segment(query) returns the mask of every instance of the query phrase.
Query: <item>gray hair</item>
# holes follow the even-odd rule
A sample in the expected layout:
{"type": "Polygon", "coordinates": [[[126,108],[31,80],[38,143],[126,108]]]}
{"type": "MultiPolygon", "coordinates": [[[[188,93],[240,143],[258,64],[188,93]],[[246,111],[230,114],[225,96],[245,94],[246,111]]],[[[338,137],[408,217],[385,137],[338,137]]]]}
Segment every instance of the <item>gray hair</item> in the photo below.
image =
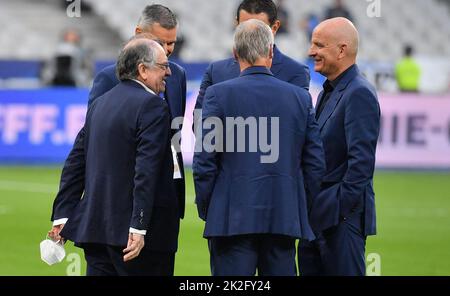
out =
{"type": "Polygon", "coordinates": [[[134,40],[143,39],[153,40],[155,41],[162,46],[163,46],[157,38],[152,34],[147,32],[143,32],[143,33],[136,34],[131,37],[126,41],[123,44],[122,48],[123,48],[129,43],[134,40]]]}
{"type": "Polygon", "coordinates": [[[234,37],[234,48],[238,58],[243,60],[253,65],[259,57],[263,57],[265,58],[269,56],[270,50],[273,46],[274,42],[273,34],[269,26],[260,20],[252,19],[244,22],[237,26],[234,37]]]}
{"type": "Polygon", "coordinates": [[[160,24],[164,28],[169,30],[175,28],[177,25],[177,20],[175,14],[168,8],[162,5],[158,4],[154,4],[145,7],[138,22],[138,26],[142,29],[148,28],[150,26],[156,23],[160,24]]]}
{"type": "Polygon", "coordinates": [[[121,81],[128,79],[136,79],[139,75],[138,66],[142,63],[150,67],[154,66],[156,62],[157,54],[157,47],[160,47],[159,44],[154,41],[146,39],[136,39],[129,42],[122,50],[119,55],[116,67],[116,74],[117,78],[121,81]]]}

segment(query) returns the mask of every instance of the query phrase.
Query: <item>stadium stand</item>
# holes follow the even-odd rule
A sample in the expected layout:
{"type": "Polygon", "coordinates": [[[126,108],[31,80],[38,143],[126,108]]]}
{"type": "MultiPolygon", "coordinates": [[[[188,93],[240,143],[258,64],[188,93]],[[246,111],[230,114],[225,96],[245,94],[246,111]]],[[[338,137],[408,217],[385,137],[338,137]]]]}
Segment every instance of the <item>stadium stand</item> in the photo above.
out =
{"type": "MultiPolygon", "coordinates": [[[[64,15],[59,0],[42,0],[38,1],[20,0],[11,1],[1,0],[0,20],[1,30],[0,41],[2,45],[0,49],[0,58],[40,58],[48,56],[56,44],[60,30],[75,23],[81,29],[87,46],[95,49],[95,57],[114,58],[121,41],[128,39],[132,35],[138,18],[143,7],[151,3],[147,0],[124,1],[120,0],[82,0],[90,5],[96,14],[84,14],[81,22],[64,15]],[[18,47],[16,37],[23,36],[23,45],[18,47]],[[45,21],[41,18],[45,14],[45,21]]],[[[358,0],[348,0],[344,2],[354,17],[355,21],[364,38],[360,50],[360,59],[375,61],[396,61],[401,55],[404,43],[414,43],[419,55],[431,55],[450,56],[450,48],[444,40],[450,40],[450,10],[447,1],[400,0],[380,1],[381,17],[367,17],[366,11],[370,2],[358,0]]],[[[234,16],[239,0],[222,1],[218,0],[205,1],[201,0],[178,1],[174,0],[162,0],[156,1],[171,8],[179,17],[182,30],[187,40],[181,58],[186,62],[215,60],[229,56],[234,24],[234,16]]],[[[310,12],[322,17],[325,7],[331,4],[331,0],[308,1],[304,0],[291,0],[284,3],[290,13],[290,34],[279,36],[277,43],[281,49],[289,55],[298,58],[305,58],[309,42],[298,24],[310,12]]]]}
{"type": "Polygon", "coordinates": [[[111,30],[103,20],[94,14],[84,13],[81,19],[68,17],[64,8],[61,4],[59,0],[36,0],[32,1],[26,0],[0,0],[0,59],[17,59],[21,60],[28,59],[45,59],[50,57],[53,53],[64,29],[70,27],[76,27],[82,33],[84,46],[93,50],[94,58],[109,59],[116,56],[122,40],[114,30],[111,30]]]}
{"type": "MultiPolygon", "coordinates": [[[[393,61],[399,58],[404,44],[413,42],[417,44],[417,52],[421,55],[445,55],[450,56],[450,48],[443,40],[450,40],[450,14],[447,2],[437,1],[410,0],[406,1],[400,0],[380,1],[381,17],[367,17],[366,11],[370,2],[358,0],[347,0],[345,3],[354,17],[361,34],[365,36],[361,48],[360,58],[375,61],[393,61]]],[[[181,25],[188,41],[182,57],[186,61],[213,60],[228,56],[230,49],[235,9],[240,1],[236,0],[228,1],[212,0],[208,1],[196,0],[183,1],[169,0],[161,0],[157,2],[169,7],[179,15],[181,25]]],[[[317,0],[313,1],[299,0],[284,1],[291,18],[290,27],[290,35],[280,36],[276,43],[289,55],[300,58],[305,56],[309,42],[298,26],[301,19],[312,12],[320,16],[324,14],[324,8],[331,4],[332,0],[317,0]]],[[[135,26],[141,9],[150,2],[143,0],[128,1],[114,0],[86,0],[93,6],[94,10],[106,20],[109,25],[120,33],[123,38],[128,38],[135,26]]]]}
{"type": "MultiPolygon", "coordinates": [[[[83,47],[92,50],[92,56],[96,63],[94,73],[114,60],[123,41],[127,40],[133,33],[143,7],[153,3],[160,3],[171,8],[179,16],[180,30],[184,38],[183,49],[177,61],[187,68],[190,81],[200,79],[208,62],[231,56],[231,51],[235,12],[240,0],[184,0],[161,0],[157,1],[139,0],[128,1],[116,0],[83,0],[78,3],[88,7],[88,11],[83,10],[81,18],[69,18],[66,13],[66,7],[71,3],[64,0],[0,0],[0,65],[0,88],[23,87],[36,87],[40,84],[31,78],[39,75],[40,63],[50,57],[54,52],[61,33],[66,27],[76,27],[83,34],[83,47]],[[25,63],[35,61],[31,66],[25,63]]],[[[421,90],[425,92],[443,92],[449,88],[450,66],[450,47],[447,42],[450,38],[450,1],[446,0],[388,0],[343,0],[352,15],[362,37],[360,45],[359,63],[370,80],[380,89],[388,91],[397,91],[393,75],[394,63],[401,58],[403,48],[406,43],[414,45],[417,58],[423,69],[421,90]],[[369,6],[380,3],[380,17],[369,17],[367,13],[369,6]]],[[[276,43],[283,52],[296,59],[305,60],[310,42],[300,23],[311,13],[321,18],[334,0],[288,0],[283,3],[289,12],[290,20],[289,34],[277,35],[276,43]]],[[[321,77],[313,73],[313,82],[320,87],[321,77]]]]}

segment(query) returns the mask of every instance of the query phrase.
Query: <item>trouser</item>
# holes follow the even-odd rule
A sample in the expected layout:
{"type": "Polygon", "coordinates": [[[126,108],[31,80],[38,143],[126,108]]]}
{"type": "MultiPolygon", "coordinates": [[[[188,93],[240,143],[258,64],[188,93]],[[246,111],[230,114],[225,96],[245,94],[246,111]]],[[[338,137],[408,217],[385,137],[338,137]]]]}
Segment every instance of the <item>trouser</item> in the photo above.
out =
{"type": "Polygon", "coordinates": [[[362,213],[354,213],[343,220],[337,225],[322,232],[315,241],[311,242],[305,241],[300,241],[298,248],[298,262],[300,275],[313,276],[321,275],[340,276],[361,276],[365,275],[365,250],[366,236],[363,235],[362,213]]]}
{"type": "Polygon", "coordinates": [[[210,253],[210,260],[211,272],[213,276],[251,276],[255,275],[257,270],[259,276],[296,276],[295,255],[295,238],[283,235],[265,234],[250,234],[248,235],[240,235],[225,237],[211,237],[208,241],[210,253]]]}
{"type": "Polygon", "coordinates": [[[121,247],[98,244],[84,244],[83,247],[87,264],[87,276],[172,276],[174,272],[174,266],[175,252],[159,252],[142,249],[139,256],[127,262],[123,262],[123,249],[126,247],[121,247]]]}

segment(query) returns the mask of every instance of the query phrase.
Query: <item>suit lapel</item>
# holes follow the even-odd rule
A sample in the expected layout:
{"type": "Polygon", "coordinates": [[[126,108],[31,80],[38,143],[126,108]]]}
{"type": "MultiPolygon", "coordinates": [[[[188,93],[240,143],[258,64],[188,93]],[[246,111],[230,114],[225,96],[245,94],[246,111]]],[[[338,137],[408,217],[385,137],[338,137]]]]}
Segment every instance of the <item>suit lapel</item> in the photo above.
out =
{"type": "Polygon", "coordinates": [[[323,90],[319,93],[317,101],[315,105],[315,109],[316,113],[318,111],[318,107],[320,104],[323,98],[324,91],[323,90]]]}
{"type": "Polygon", "coordinates": [[[342,98],[342,91],[336,89],[331,93],[330,98],[319,117],[318,122],[319,128],[321,131],[326,122],[332,114],[341,98],[342,98]]]}
{"type": "Polygon", "coordinates": [[[276,46],[274,44],[274,54],[271,69],[270,69],[273,74],[274,75],[276,76],[282,69],[282,63],[284,55],[280,52],[276,46]]]}
{"type": "Polygon", "coordinates": [[[173,119],[174,110],[172,109],[174,108],[173,103],[171,99],[175,96],[172,95],[172,85],[174,84],[169,83],[169,81],[167,78],[166,83],[166,90],[164,94],[165,99],[167,104],[168,104],[170,115],[171,113],[171,118],[173,119]]]}
{"type": "MultiPolygon", "coordinates": [[[[332,114],[343,95],[343,92],[351,80],[352,80],[359,74],[359,70],[357,66],[353,65],[344,75],[335,88],[331,94],[331,96],[325,107],[319,117],[318,121],[319,129],[322,130],[325,124],[332,114]]],[[[320,97],[321,101],[323,94],[323,90],[320,97]]],[[[315,105],[318,106],[319,102],[315,105]]]]}
{"type": "Polygon", "coordinates": [[[180,115],[182,111],[181,112],[180,100],[178,99],[180,95],[179,92],[180,83],[178,83],[176,78],[176,74],[173,73],[172,75],[166,78],[166,90],[164,94],[167,104],[168,104],[172,119],[180,115]]]}

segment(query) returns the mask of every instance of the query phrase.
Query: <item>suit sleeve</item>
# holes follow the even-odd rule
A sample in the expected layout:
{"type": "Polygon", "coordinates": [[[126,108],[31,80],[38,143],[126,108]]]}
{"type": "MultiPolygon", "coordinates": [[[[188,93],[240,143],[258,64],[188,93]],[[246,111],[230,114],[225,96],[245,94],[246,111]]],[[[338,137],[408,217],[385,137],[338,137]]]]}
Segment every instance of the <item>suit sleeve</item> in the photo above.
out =
{"type": "MultiPolygon", "coordinates": [[[[77,135],[73,146],[66,160],[62,171],[59,190],[55,199],[53,206],[53,211],[51,217],[52,221],[62,218],[68,218],[75,207],[78,203],[83,193],[85,185],[85,156],[84,143],[85,131],[84,126],[77,135]]],[[[114,87],[114,83],[103,70],[95,77],[92,88],[89,94],[88,109],[88,113],[92,106],[95,99],[114,87]]]]}
{"type": "Polygon", "coordinates": [[[308,67],[304,65],[302,70],[300,71],[298,71],[289,82],[290,83],[294,85],[298,86],[308,91],[309,91],[310,81],[310,72],[308,67]]]}
{"type": "MultiPolygon", "coordinates": [[[[221,122],[222,113],[218,101],[215,97],[214,89],[210,88],[206,93],[203,109],[202,120],[201,137],[196,137],[196,147],[193,160],[193,172],[196,197],[195,201],[197,206],[199,216],[202,220],[206,220],[207,212],[210,200],[214,187],[219,165],[218,160],[219,155],[217,151],[213,151],[204,145],[205,141],[205,138],[215,127],[212,123],[210,128],[205,125],[205,122],[221,122]],[[199,144],[198,141],[202,141],[199,144]]],[[[217,139],[223,135],[217,135],[215,141],[223,139],[217,139]]],[[[212,142],[213,146],[216,142],[212,142]]]]}
{"type": "MultiPolygon", "coordinates": [[[[61,175],[59,190],[53,204],[53,209],[51,217],[51,221],[53,221],[64,218],[69,218],[80,200],[84,191],[85,185],[85,150],[86,124],[78,133],[73,146],[65,162],[61,175]]],[[[88,108],[86,119],[87,123],[95,107],[95,103],[88,108]]]]}
{"type": "Polygon", "coordinates": [[[136,141],[137,145],[135,169],[133,196],[133,209],[130,223],[130,227],[136,229],[147,230],[151,219],[153,205],[155,198],[158,177],[162,169],[162,159],[164,159],[165,154],[169,148],[170,117],[168,108],[165,102],[161,100],[153,99],[145,103],[139,112],[139,116],[137,125],[136,141]]]}
{"type": "Polygon", "coordinates": [[[380,108],[375,94],[367,88],[361,88],[354,91],[350,96],[346,106],[344,123],[348,154],[347,169],[339,189],[340,215],[344,217],[350,213],[353,207],[362,201],[363,192],[368,184],[372,182],[375,164],[375,155],[380,125],[380,108]]]}
{"type": "Polygon", "coordinates": [[[69,218],[71,215],[74,209],[80,200],[85,187],[85,157],[84,150],[85,128],[84,126],[78,134],[75,140],[73,147],[66,160],[61,175],[60,184],[58,192],[53,204],[53,209],[51,217],[51,221],[57,220],[63,218],[69,218]]]}
{"type": "Polygon", "coordinates": [[[308,199],[308,206],[311,207],[313,200],[320,190],[320,185],[326,169],[325,158],[319,128],[315,118],[314,108],[312,105],[312,99],[308,93],[308,114],[305,141],[302,152],[302,170],[305,181],[305,187],[308,199]]]}
{"type": "Polygon", "coordinates": [[[199,91],[199,93],[196,100],[193,117],[193,124],[192,128],[194,132],[195,135],[196,133],[195,127],[200,125],[202,119],[200,115],[196,110],[202,110],[202,106],[207,88],[213,84],[212,79],[211,72],[212,74],[212,64],[210,64],[207,69],[203,76],[199,91]]]}
{"type": "Polygon", "coordinates": [[[90,107],[93,102],[99,97],[105,93],[113,88],[117,83],[112,80],[105,72],[106,71],[102,71],[98,73],[94,79],[92,88],[91,89],[88,98],[88,107],[90,107]]]}

